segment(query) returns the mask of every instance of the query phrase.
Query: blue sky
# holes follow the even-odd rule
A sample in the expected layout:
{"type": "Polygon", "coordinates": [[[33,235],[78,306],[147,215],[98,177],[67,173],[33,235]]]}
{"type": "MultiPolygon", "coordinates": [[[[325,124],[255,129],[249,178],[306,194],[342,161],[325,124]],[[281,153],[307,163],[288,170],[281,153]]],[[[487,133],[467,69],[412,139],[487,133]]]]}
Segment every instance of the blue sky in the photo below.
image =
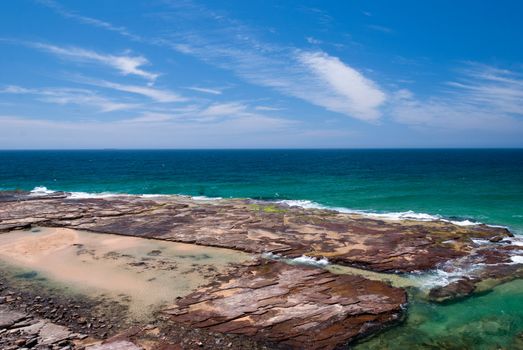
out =
{"type": "Polygon", "coordinates": [[[20,0],[0,2],[0,149],[41,148],[203,148],[444,147],[523,147],[523,48],[521,44],[523,3],[519,1],[253,1],[93,0],[89,1],[20,0]]]}

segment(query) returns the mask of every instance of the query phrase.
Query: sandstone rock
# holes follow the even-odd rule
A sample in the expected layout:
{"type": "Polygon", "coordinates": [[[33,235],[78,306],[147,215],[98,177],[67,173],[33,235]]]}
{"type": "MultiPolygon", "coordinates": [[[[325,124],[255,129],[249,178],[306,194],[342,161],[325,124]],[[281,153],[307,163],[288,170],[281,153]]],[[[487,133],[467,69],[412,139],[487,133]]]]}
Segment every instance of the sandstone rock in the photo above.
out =
{"type": "Polygon", "coordinates": [[[46,323],[41,329],[39,333],[39,344],[46,345],[57,343],[63,340],[70,338],[72,332],[66,327],[51,323],[46,323]]]}
{"type": "Polygon", "coordinates": [[[430,291],[429,296],[432,300],[440,302],[451,300],[464,297],[469,295],[473,293],[476,287],[473,281],[467,278],[464,278],[457,281],[451,283],[445,286],[435,288],[430,291]]]}
{"type": "Polygon", "coordinates": [[[293,266],[279,262],[269,262],[265,261],[253,266],[241,267],[230,275],[221,277],[220,281],[203,288],[179,300],[164,312],[171,315],[174,321],[184,323],[196,328],[204,328],[210,331],[246,335],[266,341],[282,343],[297,349],[331,349],[348,342],[356,337],[399,321],[402,315],[402,306],[408,301],[403,290],[391,287],[382,282],[368,280],[361,277],[349,275],[335,275],[318,268],[299,266],[293,266]]]}
{"type": "Polygon", "coordinates": [[[117,341],[90,346],[86,347],[86,350],[143,350],[143,348],[129,341],[121,340],[117,341]]]}
{"type": "MultiPolygon", "coordinates": [[[[521,249],[513,244],[495,244],[512,236],[506,229],[481,225],[464,227],[445,222],[388,221],[325,210],[308,209],[248,200],[225,200],[204,202],[178,196],[147,199],[136,196],[114,197],[102,199],[71,199],[65,194],[34,196],[22,192],[0,193],[0,232],[37,225],[88,230],[94,232],[118,234],[235,249],[257,254],[272,253],[290,259],[305,255],[318,258],[327,257],[332,262],[380,272],[404,272],[432,270],[447,265],[457,270],[479,265],[469,280],[462,280],[433,291],[432,298],[442,300],[466,295],[487,285],[485,281],[503,281],[523,274],[523,267],[512,259],[521,249]]],[[[240,267],[231,276],[220,276],[217,282],[179,300],[167,311],[174,321],[215,332],[241,334],[298,348],[331,348],[399,320],[407,297],[402,290],[360,277],[347,275],[333,275],[321,269],[301,266],[289,266],[279,261],[240,267]]],[[[49,300],[45,314],[63,322],[80,319],[68,311],[51,305],[49,300]]],[[[81,325],[86,332],[92,332],[100,325],[80,318],[81,325]]],[[[47,334],[58,339],[68,332],[53,325],[47,334]]],[[[17,322],[3,316],[0,308],[0,330],[3,321],[8,327],[17,322]]],[[[16,304],[17,296],[12,294],[4,300],[16,304]]],[[[47,323],[37,330],[40,337],[47,323]]],[[[155,250],[150,255],[159,255],[155,250]]]]}
{"type": "Polygon", "coordinates": [[[7,328],[8,328],[17,322],[27,317],[27,314],[19,312],[13,311],[5,307],[0,307],[0,329],[7,328]]]}
{"type": "MultiPolygon", "coordinates": [[[[97,232],[112,233],[229,248],[254,253],[272,252],[291,258],[303,255],[326,257],[333,262],[383,272],[404,272],[430,270],[449,260],[461,258],[473,254],[479,255],[488,247],[479,247],[470,239],[478,238],[487,240],[496,237],[504,238],[512,236],[508,230],[481,225],[473,226],[460,226],[442,221],[427,222],[378,220],[359,215],[345,214],[327,210],[307,209],[246,200],[227,200],[204,202],[178,196],[145,199],[140,197],[127,196],[100,199],[40,198],[24,197],[24,201],[5,201],[0,209],[0,230],[8,230],[35,224],[83,229],[97,232]]],[[[497,258],[500,263],[507,257],[506,253],[497,258]]]]}

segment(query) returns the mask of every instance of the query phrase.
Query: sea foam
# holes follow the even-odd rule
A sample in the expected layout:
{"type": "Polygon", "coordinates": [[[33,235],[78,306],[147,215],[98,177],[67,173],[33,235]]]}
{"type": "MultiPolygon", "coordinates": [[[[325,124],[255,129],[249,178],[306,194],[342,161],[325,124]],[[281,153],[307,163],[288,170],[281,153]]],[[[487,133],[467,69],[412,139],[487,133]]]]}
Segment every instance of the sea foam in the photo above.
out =
{"type": "MultiPolygon", "coordinates": [[[[359,210],[341,207],[335,207],[325,206],[315,202],[307,200],[281,200],[276,202],[279,203],[291,206],[300,207],[306,209],[321,209],[337,211],[337,212],[351,214],[359,214],[368,217],[395,221],[402,220],[425,221],[427,222],[432,221],[441,221],[451,223],[460,226],[473,226],[483,224],[480,222],[476,222],[469,220],[452,220],[446,219],[438,215],[433,215],[425,213],[419,213],[412,211],[379,213],[363,210],[359,210]]],[[[492,225],[492,227],[505,227],[503,226],[496,226],[492,225]]]]}
{"type": "MultiPolygon", "coordinates": [[[[291,206],[300,207],[306,209],[321,209],[337,211],[337,212],[351,214],[357,214],[373,218],[397,221],[402,220],[425,221],[441,221],[451,223],[460,226],[470,226],[479,225],[483,223],[469,220],[454,220],[446,219],[438,215],[433,215],[425,213],[418,213],[413,211],[378,213],[366,210],[360,210],[341,207],[335,207],[327,206],[308,200],[280,200],[275,202],[291,206]]],[[[70,192],[69,198],[75,199],[96,198],[105,198],[117,196],[134,196],[129,194],[106,192],[70,192]]],[[[36,186],[29,194],[35,196],[50,194],[57,192],[44,186],[36,186]]],[[[210,201],[224,199],[221,197],[193,196],[184,196],[199,201],[210,201]]],[[[162,194],[138,194],[144,198],[167,197],[172,195],[162,194]]],[[[493,227],[508,228],[505,226],[487,225],[493,227]]]]}
{"type": "Polygon", "coordinates": [[[325,266],[329,264],[329,262],[327,258],[323,257],[324,258],[319,258],[311,257],[304,255],[301,256],[297,258],[291,259],[291,262],[299,264],[302,264],[316,266],[325,266]]]}
{"type": "Polygon", "coordinates": [[[30,191],[30,195],[34,196],[38,196],[50,194],[54,193],[57,191],[49,190],[47,187],[43,186],[36,186],[38,187],[34,187],[33,190],[30,191]]]}

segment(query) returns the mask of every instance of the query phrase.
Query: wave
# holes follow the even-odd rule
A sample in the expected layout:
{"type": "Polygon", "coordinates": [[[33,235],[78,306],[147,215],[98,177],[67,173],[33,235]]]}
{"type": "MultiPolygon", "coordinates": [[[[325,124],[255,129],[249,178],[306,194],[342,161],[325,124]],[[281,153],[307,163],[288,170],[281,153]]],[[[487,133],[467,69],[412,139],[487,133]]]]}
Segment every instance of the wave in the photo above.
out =
{"type": "Polygon", "coordinates": [[[324,258],[319,258],[311,257],[304,255],[301,256],[290,260],[294,263],[298,264],[302,264],[316,266],[325,266],[329,264],[329,262],[327,258],[323,257],[324,258]]]}
{"type": "MultiPolygon", "coordinates": [[[[387,220],[399,220],[428,221],[439,221],[448,222],[460,226],[470,226],[481,225],[483,223],[466,219],[464,220],[454,220],[446,219],[441,216],[424,213],[418,213],[413,211],[378,213],[370,211],[353,209],[341,207],[335,207],[325,206],[315,202],[307,200],[280,200],[275,203],[287,204],[285,205],[300,207],[307,209],[320,209],[333,210],[342,213],[353,214],[357,214],[369,217],[387,220]]],[[[490,225],[488,226],[507,228],[504,226],[500,226],[490,225]]]]}
{"type": "Polygon", "coordinates": [[[35,196],[46,195],[51,194],[56,192],[58,191],[55,191],[47,189],[47,187],[43,186],[38,186],[36,187],[30,191],[30,195],[35,196]]]}
{"type": "MultiPolygon", "coordinates": [[[[379,213],[366,210],[361,210],[339,207],[326,206],[309,200],[279,200],[271,202],[287,205],[293,207],[300,207],[306,209],[323,209],[336,211],[342,213],[362,215],[368,217],[386,220],[401,221],[401,220],[424,221],[439,221],[451,223],[460,226],[469,226],[482,225],[484,223],[467,219],[461,220],[454,220],[445,218],[439,215],[433,215],[425,213],[420,213],[412,211],[397,212],[379,213]]],[[[117,196],[125,197],[132,196],[139,196],[143,198],[149,198],[168,197],[173,195],[165,194],[129,194],[109,192],[69,192],[69,198],[75,199],[94,198],[105,198],[117,196]]],[[[42,195],[54,193],[58,191],[51,190],[44,186],[37,186],[29,193],[32,195],[42,195]]],[[[174,195],[190,198],[194,200],[205,201],[221,200],[221,197],[193,196],[178,194],[174,195]]],[[[508,228],[507,226],[493,225],[486,225],[491,227],[508,228]]]]}
{"type": "MultiPolygon", "coordinates": [[[[166,194],[132,194],[112,192],[85,192],[73,191],[69,192],[63,191],[68,194],[68,198],[75,199],[86,199],[99,198],[122,197],[134,197],[136,196],[144,198],[152,198],[169,197],[174,195],[166,194]]],[[[30,191],[30,196],[37,196],[46,195],[62,191],[51,190],[44,186],[37,186],[30,191]]],[[[224,198],[220,197],[192,196],[176,194],[176,196],[181,196],[193,199],[193,200],[206,201],[220,200],[224,198]]]]}
{"type": "Polygon", "coordinates": [[[324,267],[330,264],[328,259],[324,257],[320,258],[312,257],[306,255],[302,255],[296,258],[290,259],[283,258],[282,255],[273,253],[272,252],[269,252],[261,254],[262,258],[273,260],[284,260],[291,264],[308,265],[320,267],[324,267]]]}

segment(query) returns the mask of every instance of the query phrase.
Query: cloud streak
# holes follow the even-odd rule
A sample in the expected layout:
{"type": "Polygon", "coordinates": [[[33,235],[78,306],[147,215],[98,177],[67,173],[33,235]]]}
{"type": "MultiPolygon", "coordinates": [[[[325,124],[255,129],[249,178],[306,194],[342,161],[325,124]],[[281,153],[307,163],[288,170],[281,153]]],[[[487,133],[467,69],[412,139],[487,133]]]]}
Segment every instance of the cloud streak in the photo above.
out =
{"type": "Polygon", "coordinates": [[[31,47],[50,53],[62,59],[80,62],[91,62],[107,66],[117,70],[121,75],[133,75],[141,77],[150,81],[154,81],[159,76],[158,74],[149,72],[141,68],[141,67],[150,63],[144,56],[117,55],[105,54],[77,47],[66,47],[53,45],[42,43],[26,43],[31,47]]]}
{"type": "Polygon", "coordinates": [[[238,76],[253,84],[272,88],[286,95],[294,97],[323,108],[327,110],[365,121],[375,121],[381,117],[380,107],[386,101],[386,94],[377,84],[366,77],[359,71],[337,58],[322,51],[304,51],[293,48],[265,46],[259,43],[249,41],[235,44],[219,43],[204,39],[200,36],[189,35],[183,39],[183,50],[178,50],[178,45],[172,45],[174,49],[186,54],[192,55],[206,62],[234,72],[238,76]]]}
{"type": "MultiPolygon", "coordinates": [[[[380,108],[387,98],[383,90],[360,71],[341,60],[322,51],[301,51],[294,47],[272,45],[258,40],[251,29],[237,21],[215,13],[202,6],[189,3],[171,3],[174,10],[173,23],[186,29],[177,30],[160,38],[141,39],[153,45],[168,47],[180,53],[193,56],[207,63],[231,71],[249,83],[271,88],[283,94],[297,98],[332,112],[338,113],[364,121],[373,122],[379,119],[381,115],[380,108]],[[199,32],[187,28],[200,27],[191,22],[205,20],[211,29],[199,32]],[[338,78],[337,74],[342,75],[347,81],[338,78]]],[[[194,87],[191,90],[217,95],[219,90],[194,87]]],[[[325,16],[323,12],[317,9],[307,9],[313,13],[325,16]]],[[[68,10],[58,12],[67,17],[68,10]]],[[[96,25],[88,21],[82,21],[87,24],[96,25]]],[[[162,17],[168,20],[169,16],[162,17]]]]}
{"type": "Polygon", "coordinates": [[[343,63],[339,58],[331,56],[321,51],[315,52],[303,52],[298,55],[298,61],[304,65],[312,74],[316,79],[316,91],[312,94],[299,92],[306,98],[315,104],[322,106],[330,110],[355,117],[356,118],[368,121],[377,120],[380,116],[379,107],[386,101],[386,95],[374,82],[368,79],[355,69],[343,63]],[[328,91],[327,94],[317,93],[322,91],[328,91]]]}
{"type": "Polygon", "coordinates": [[[210,88],[194,87],[188,87],[187,89],[199,92],[215,95],[221,95],[222,93],[222,91],[218,89],[214,88],[210,88]]]}
{"type": "Polygon", "coordinates": [[[418,127],[428,127],[449,130],[481,130],[495,132],[507,132],[511,133],[523,131],[523,76],[516,72],[498,69],[494,67],[471,63],[463,70],[460,79],[446,83],[447,89],[439,97],[418,98],[411,92],[407,90],[401,90],[396,93],[391,104],[391,115],[397,122],[418,127]]]}
{"type": "Polygon", "coordinates": [[[0,94],[2,94],[35,95],[39,101],[49,103],[61,105],[75,105],[95,107],[97,109],[102,112],[111,112],[121,110],[128,110],[135,109],[138,105],[133,103],[117,102],[105,97],[100,96],[96,93],[90,90],[85,89],[65,88],[51,88],[31,89],[18,86],[7,86],[7,87],[0,89],[0,94]]]}
{"type": "Polygon", "coordinates": [[[75,79],[76,82],[95,86],[139,95],[147,97],[157,102],[161,103],[184,102],[188,100],[186,98],[176,93],[169,90],[156,88],[145,86],[134,85],[117,83],[104,80],[99,80],[83,77],[81,78],[75,79]]]}
{"type": "Polygon", "coordinates": [[[124,27],[120,26],[116,26],[108,22],[104,21],[94,18],[80,15],[73,11],[68,10],[55,1],[51,0],[36,0],[36,2],[53,10],[57,13],[66,18],[72,19],[84,24],[110,31],[117,33],[121,35],[129,38],[133,40],[140,41],[141,39],[140,37],[131,33],[124,27]]]}
{"type": "Polygon", "coordinates": [[[214,120],[206,123],[178,120],[167,115],[147,115],[131,119],[116,121],[56,121],[0,115],[0,122],[2,129],[0,136],[0,148],[7,149],[28,149],[27,139],[31,140],[31,148],[55,149],[102,148],[221,148],[225,146],[238,148],[249,147],[275,147],[288,144],[289,140],[289,128],[294,125],[285,119],[272,118],[257,115],[214,120]],[[275,142],[276,138],[281,141],[275,142]],[[271,135],[273,139],[266,136],[271,135]]]}

